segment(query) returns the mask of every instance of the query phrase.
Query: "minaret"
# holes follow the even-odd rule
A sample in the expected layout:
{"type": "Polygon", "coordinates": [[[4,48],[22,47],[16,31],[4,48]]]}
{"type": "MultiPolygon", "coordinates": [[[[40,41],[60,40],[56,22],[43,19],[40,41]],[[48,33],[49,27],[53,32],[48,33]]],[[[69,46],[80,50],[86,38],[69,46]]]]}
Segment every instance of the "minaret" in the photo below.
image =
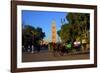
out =
{"type": "Polygon", "coordinates": [[[54,20],[52,23],[52,42],[55,43],[56,43],[57,32],[56,31],[56,22],[54,20]]]}

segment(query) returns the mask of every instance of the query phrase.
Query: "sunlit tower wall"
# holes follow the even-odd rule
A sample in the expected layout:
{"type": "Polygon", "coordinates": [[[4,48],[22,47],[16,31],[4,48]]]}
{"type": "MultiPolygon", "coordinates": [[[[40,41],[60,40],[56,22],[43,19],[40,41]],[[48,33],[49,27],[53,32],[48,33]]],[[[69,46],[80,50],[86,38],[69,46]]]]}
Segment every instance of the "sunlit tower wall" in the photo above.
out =
{"type": "Polygon", "coordinates": [[[52,42],[55,43],[56,43],[57,39],[56,41],[57,37],[56,26],[56,22],[54,21],[52,21],[52,42]]]}

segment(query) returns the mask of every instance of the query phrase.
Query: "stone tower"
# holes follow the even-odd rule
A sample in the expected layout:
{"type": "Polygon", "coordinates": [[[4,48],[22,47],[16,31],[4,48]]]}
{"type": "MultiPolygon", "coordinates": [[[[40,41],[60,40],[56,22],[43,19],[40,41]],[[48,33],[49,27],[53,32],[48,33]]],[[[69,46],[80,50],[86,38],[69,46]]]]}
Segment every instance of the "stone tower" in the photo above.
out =
{"type": "Polygon", "coordinates": [[[55,43],[56,43],[57,32],[56,31],[56,22],[54,20],[52,23],[52,42],[55,43]]]}

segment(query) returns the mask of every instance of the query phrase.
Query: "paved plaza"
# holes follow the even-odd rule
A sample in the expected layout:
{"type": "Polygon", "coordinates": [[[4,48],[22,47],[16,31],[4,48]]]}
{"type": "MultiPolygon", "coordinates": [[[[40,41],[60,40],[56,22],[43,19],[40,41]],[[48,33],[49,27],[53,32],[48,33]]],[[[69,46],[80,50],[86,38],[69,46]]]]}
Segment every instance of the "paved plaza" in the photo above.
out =
{"type": "Polygon", "coordinates": [[[62,56],[58,54],[57,53],[55,57],[52,52],[48,52],[42,51],[44,52],[35,53],[31,53],[23,52],[22,57],[22,62],[31,62],[44,61],[54,61],[58,60],[56,61],[61,60],[82,60],[89,59],[89,53],[80,53],[76,54],[78,53],[70,54],[72,53],[68,54],[65,54],[62,56]]]}

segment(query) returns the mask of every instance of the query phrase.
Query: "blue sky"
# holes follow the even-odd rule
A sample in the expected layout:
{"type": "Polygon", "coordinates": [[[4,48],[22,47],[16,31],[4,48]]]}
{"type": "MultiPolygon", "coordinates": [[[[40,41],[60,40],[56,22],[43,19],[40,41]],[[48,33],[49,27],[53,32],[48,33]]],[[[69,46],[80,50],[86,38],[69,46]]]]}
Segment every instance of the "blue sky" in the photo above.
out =
{"type": "MultiPolygon", "coordinates": [[[[55,21],[56,23],[56,27],[58,31],[61,27],[61,19],[65,19],[67,14],[67,12],[58,12],[44,11],[38,11],[26,10],[22,10],[22,24],[26,25],[30,25],[35,27],[35,28],[39,27],[42,28],[43,32],[45,32],[46,37],[44,39],[48,41],[51,41],[51,29],[52,21],[55,21]]],[[[66,22],[68,22],[67,19],[66,22]]]]}

